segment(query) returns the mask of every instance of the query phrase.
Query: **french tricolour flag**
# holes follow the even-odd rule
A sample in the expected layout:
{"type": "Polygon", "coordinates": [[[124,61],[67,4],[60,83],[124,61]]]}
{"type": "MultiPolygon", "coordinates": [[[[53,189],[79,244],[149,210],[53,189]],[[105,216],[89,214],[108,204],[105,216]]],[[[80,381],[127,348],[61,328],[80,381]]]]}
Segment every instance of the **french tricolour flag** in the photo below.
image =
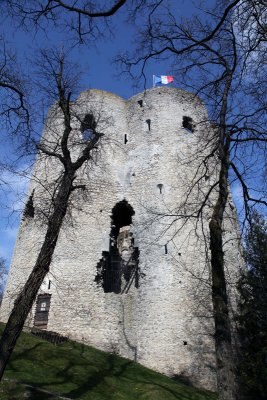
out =
{"type": "Polygon", "coordinates": [[[174,80],[173,76],[159,76],[153,75],[153,86],[154,86],[159,83],[162,84],[168,84],[173,82],[174,80]]]}

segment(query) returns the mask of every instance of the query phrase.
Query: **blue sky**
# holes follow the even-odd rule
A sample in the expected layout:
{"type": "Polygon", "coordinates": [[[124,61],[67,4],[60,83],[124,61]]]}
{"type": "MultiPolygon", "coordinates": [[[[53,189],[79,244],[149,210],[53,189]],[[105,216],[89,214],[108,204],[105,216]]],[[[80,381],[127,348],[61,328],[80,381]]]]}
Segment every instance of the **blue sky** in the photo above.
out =
{"type": "MultiPolygon", "coordinates": [[[[129,98],[137,92],[144,89],[143,81],[138,89],[134,88],[130,79],[123,76],[119,79],[118,75],[119,71],[117,66],[111,62],[119,52],[132,49],[134,40],[136,36],[136,28],[125,21],[125,14],[121,10],[114,19],[114,37],[104,39],[94,43],[74,47],[71,52],[73,59],[80,64],[84,72],[84,77],[82,81],[82,89],[96,88],[113,92],[125,98],[129,98]]],[[[5,171],[4,180],[9,183],[6,191],[0,193],[0,205],[1,209],[0,222],[0,256],[6,258],[8,264],[11,257],[19,223],[20,216],[19,211],[23,208],[24,196],[27,191],[27,180],[24,176],[16,177],[5,171]]],[[[6,19],[2,23],[2,31],[9,42],[9,46],[17,52],[19,62],[25,72],[31,71],[31,62],[36,56],[36,50],[41,47],[61,46],[70,47],[70,42],[66,33],[50,28],[46,32],[42,31],[35,32],[31,30],[27,32],[19,28],[16,23],[6,19]]],[[[152,87],[152,75],[171,75],[172,73],[167,61],[159,63],[151,62],[146,71],[147,87],[152,87]]],[[[185,0],[170,0],[175,14],[189,16],[194,10],[193,1],[185,0]]],[[[1,157],[11,154],[8,143],[0,140],[0,151],[1,157]]],[[[238,186],[235,190],[237,200],[241,195],[238,186]]],[[[21,160],[20,169],[24,168],[25,160],[21,160]]],[[[179,82],[175,82],[173,86],[179,86],[179,82]]],[[[141,17],[138,22],[142,24],[141,17]]]]}

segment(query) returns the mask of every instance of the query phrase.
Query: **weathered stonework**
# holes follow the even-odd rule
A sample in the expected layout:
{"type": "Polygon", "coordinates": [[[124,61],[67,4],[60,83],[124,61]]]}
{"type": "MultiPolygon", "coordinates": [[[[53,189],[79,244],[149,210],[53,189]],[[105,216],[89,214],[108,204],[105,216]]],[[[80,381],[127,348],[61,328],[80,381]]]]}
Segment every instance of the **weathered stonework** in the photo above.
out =
{"type": "MultiPolygon", "coordinates": [[[[214,131],[207,121],[207,113],[201,101],[193,95],[178,89],[157,87],[133,97],[127,101],[113,94],[96,90],[83,92],[75,104],[81,115],[93,114],[104,136],[95,162],[82,171],[80,178],[88,187],[88,195],[77,194],[72,200],[74,206],[71,217],[67,215],[59,238],[50,272],[40,291],[51,295],[51,301],[47,329],[105,350],[114,352],[169,375],[182,375],[194,384],[209,389],[215,389],[216,385],[210,274],[208,259],[208,223],[210,215],[210,204],[204,207],[201,222],[196,223],[196,218],[179,218],[181,214],[188,216],[203,199],[216,179],[216,164],[211,164],[205,175],[197,168],[209,150],[208,142],[214,131]],[[106,273],[105,269],[109,259],[119,260],[118,253],[123,254],[124,266],[130,260],[128,271],[114,283],[110,281],[112,273],[106,273]],[[115,206],[120,203],[127,210],[134,210],[129,221],[114,223],[117,217],[115,206]],[[183,206],[190,187],[197,180],[198,174],[204,175],[199,184],[191,191],[187,206],[183,206]],[[183,117],[191,117],[193,123],[189,130],[183,126],[183,117]]],[[[38,156],[30,189],[30,195],[35,188],[33,197],[34,215],[24,217],[20,228],[1,311],[1,321],[6,321],[16,294],[25,282],[32,268],[41,245],[45,229],[38,218],[49,203],[49,195],[38,182],[52,182],[53,177],[57,177],[60,170],[58,163],[38,156]]],[[[238,233],[235,211],[229,203],[225,225],[225,255],[227,262],[228,281],[234,285],[241,260],[237,239],[238,233]]],[[[42,140],[54,141],[62,131],[62,121],[52,108],[42,140]]],[[[74,139],[82,135],[77,124],[74,130],[73,158],[80,150],[74,139]]],[[[35,307],[27,322],[33,326],[35,307]]],[[[234,293],[229,297],[234,303],[234,293]]]]}

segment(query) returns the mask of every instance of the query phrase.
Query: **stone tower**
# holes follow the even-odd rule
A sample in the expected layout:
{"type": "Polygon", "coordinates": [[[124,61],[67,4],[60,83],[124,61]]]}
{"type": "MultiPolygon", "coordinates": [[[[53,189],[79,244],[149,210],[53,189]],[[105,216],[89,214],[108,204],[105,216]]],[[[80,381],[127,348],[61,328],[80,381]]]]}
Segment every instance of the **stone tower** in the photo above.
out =
{"type": "MultiPolygon", "coordinates": [[[[83,92],[74,105],[82,116],[83,124],[74,123],[73,132],[81,141],[90,139],[90,124],[98,122],[104,134],[101,147],[95,155],[94,162],[81,172],[81,179],[88,189],[86,195],[79,194],[73,199],[71,215],[66,216],[53,259],[51,270],[42,286],[28,321],[28,325],[57,332],[101,349],[114,352],[171,376],[182,375],[196,385],[211,389],[216,387],[210,275],[208,252],[208,224],[213,193],[196,219],[196,211],[216,180],[216,160],[204,159],[209,153],[214,131],[207,119],[207,112],[200,99],[185,91],[173,88],[156,87],[133,97],[127,101],[114,94],[97,90],[83,92]]],[[[18,235],[1,312],[1,321],[6,321],[15,296],[28,277],[43,240],[45,228],[40,217],[49,203],[49,185],[59,172],[57,163],[38,156],[30,187],[30,195],[18,235]]],[[[225,255],[229,283],[234,283],[240,262],[240,254],[237,241],[238,231],[234,208],[229,199],[224,225],[225,239],[225,255]]],[[[62,130],[61,120],[51,108],[42,140],[53,142],[62,130]]],[[[234,295],[229,284],[229,298],[234,304],[234,295]]],[[[78,148],[73,146],[74,157],[78,148]]]]}

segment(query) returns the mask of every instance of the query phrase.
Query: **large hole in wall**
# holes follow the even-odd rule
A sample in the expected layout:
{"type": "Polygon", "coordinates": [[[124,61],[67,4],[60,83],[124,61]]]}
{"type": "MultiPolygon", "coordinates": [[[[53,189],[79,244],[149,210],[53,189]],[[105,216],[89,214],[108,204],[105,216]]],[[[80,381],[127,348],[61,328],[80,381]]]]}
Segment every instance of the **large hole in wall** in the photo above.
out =
{"type": "Polygon", "coordinates": [[[134,285],[137,289],[139,285],[139,275],[138,262],[139,252],[137,247],[134,247],[134,238],[131,231],[132,217],[135,214],[133,209],[125,199],[115,205],[112,211],[109,250],[102,253],[102,257],[97,266],[97,273],[95,279],[99,286],[101,285],[105,293],[112,292],[117,294],[122,293],[127,293],[131,286],[134,285]]]}

